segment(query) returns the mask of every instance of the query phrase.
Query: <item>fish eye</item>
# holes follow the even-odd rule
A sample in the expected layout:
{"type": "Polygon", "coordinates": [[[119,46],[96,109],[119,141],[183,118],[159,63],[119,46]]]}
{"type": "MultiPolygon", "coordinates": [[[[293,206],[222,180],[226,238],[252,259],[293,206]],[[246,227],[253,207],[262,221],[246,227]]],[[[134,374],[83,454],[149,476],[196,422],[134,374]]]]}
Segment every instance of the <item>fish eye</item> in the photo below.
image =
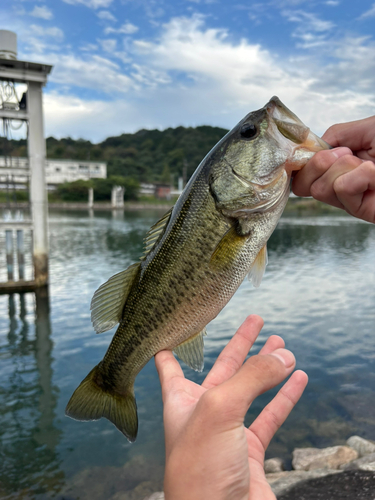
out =
{"type": "Polygon", "coordinates": [[[241,127],[240,131],[240,135],[244,138],[248,138],[247,139],[256,137],[257,132],[257,128],[254,124],[250,123],[246,123],[241,127]]]}

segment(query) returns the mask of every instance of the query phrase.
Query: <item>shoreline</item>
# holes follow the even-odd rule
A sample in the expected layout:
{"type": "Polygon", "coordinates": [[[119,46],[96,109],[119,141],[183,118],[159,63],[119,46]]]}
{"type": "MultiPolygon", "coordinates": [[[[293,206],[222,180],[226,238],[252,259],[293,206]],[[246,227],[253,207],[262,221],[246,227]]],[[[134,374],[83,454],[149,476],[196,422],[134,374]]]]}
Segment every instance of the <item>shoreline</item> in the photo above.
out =
{"type": "Polygon", "coordinates": [[[148,209],[153,210],[169,210],[173,205],[173,203],[163,203],[159,204],[155,203],[150,204],[141,202],[125,202],[123,207],[112,207],[110,203],[94,203],[92,208],[88,207],[87,203],[73,202],[63,202],[61,203],[49,203],[48,206],[49,210],[82,210],[91,211],[89,210],[98,211],[114,211],[121,212],[119,211],[146,210],[148,209]]]}
{"type": "MultiPolygon", "coordinates": [[[[174,205],[175,201],[147,202],[143,201],[135,201],[131,202],[124,202],[124,207],[112,207],[111,202],[96,202],[91,209],[86,202],[48,202],[48,209],[52,211],[57,210],[106,211],[117,211],[158,210],[168,210],[174,205]]],[[[327,205],[312,198],[306,198],[290,197],[283,213],[290,215],[307,215],[342,214],[346,214],[343,210],[327,205]]],[[[11,207],[12,210],[23,209],[27,209],[30,205],[26,202],[20,202],[11,207]]],[[[7,209],[8,207],[6,203],[0,203],[0,209],[7,209]]]]}
{"type": "MultiPolygon", "coordinates": [[[[133,202],[125,202],[123,207],[113,208],[109,202],[95,203],[93,207],[89,208],[86,202],[53,202],[48,204],[50,210],[55,210],[65,209],[68,210],[88,210],[107,211],[112,210],[116,211],[137,210],[169,210],[176,202],[168,201],[158,203],[139,201],[135,201],[133,202]]],[[[300,198],[294,197],[289,199],[284,211],[283,214],[308,215],[339,214],[343,214],[343,211],[337,208],[327,205],[312,198],[300,198]]]]}
{"type": "MultiPolygon", "coordinates": [[[[283,460],[279,458],[265,459],[264,468],[267,481],[271,487],[273,492],[279,500],[343,500],[344,498],[360,500],[373,500],[375,487],[375,442],[356,436],[352,436],[342,445],[329,447],[321,449],[317,448],[297,448],[293,451],[292,470],[285,470],[283,460]]],[[[164,500],[164,493],[159,490],[143,500],[164,500]]]]}

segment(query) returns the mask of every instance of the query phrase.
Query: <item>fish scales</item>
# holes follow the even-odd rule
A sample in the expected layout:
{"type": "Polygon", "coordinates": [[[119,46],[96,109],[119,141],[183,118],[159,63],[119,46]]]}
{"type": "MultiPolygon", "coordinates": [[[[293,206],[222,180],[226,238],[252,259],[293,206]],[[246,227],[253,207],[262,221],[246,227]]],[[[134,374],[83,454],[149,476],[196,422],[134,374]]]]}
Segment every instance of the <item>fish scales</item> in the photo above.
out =
{"type": "Polygon", "coordinates": [[[217,276],[209,270],[209,258],[218,242],[230,225],[218,215],[207,187],[202,183],[200,189],[190,195],[195,199],[190,205],[204,205],[210,212],[205,211],[206,216],[198,221],[193,217],[194,211],[182,210],[180,215],[162,246],[158,246],[153,259],[146,263],[142,272],[143,280],[129,297],[123,320],[103,361],[103,370],[107,368],[107,363],[113,362],[113,358],[120,359],[119,366],[124,381],[129,376],[134,378],[134,368],[141,368],[146,362],[140,350],[133,349],[133,356],[129,353],[128,346],[123,346],[122,336],[130,331],[135,338],[142,338],[142,348],[152,355],[163,348],[173,348],[184,340],[204,327],[206,317],[202,321],[199,305],[203,299],[212,297],[212,293],[207,293],[206,288],[222,290],[217,284],[217,276]],[[131,304],[137,304],[136,313],[131,304]],[[206,282],[205,289],[200,284],[206,282]],[[179,262],[180,266],[175,266],[175,262],[179,262]],[[184,256],[179,257],[183,250],[184,256]]]}
{"type": "Polygon", "coordinates": [[[203,369],[203,336],[206,326],[228,302],[249,272],[255,285],[259,285],[266,263],[266,244],[276,225],[288,200],[291,171],[302,167],[315,152],[330,147],[311,132],[306,126],[275,97],[264,108],[249,114],[216,145],[198,167],[172,211],[151,229],[146,239],[146,252],[139,262],[110,279],[95,292],[92,303],[92,320],[98,334],[119,323],[118,328],[103,359],[87,376],[73,394],[66,408],[66,414],[79,420],[93,420],[103,417],[108,418],[131,442],[136,438],[138,426],[134,389],[135,377],[152,356],[164,349],[174,350],[179,357],[193,368],[199,370],[203,369]]]}

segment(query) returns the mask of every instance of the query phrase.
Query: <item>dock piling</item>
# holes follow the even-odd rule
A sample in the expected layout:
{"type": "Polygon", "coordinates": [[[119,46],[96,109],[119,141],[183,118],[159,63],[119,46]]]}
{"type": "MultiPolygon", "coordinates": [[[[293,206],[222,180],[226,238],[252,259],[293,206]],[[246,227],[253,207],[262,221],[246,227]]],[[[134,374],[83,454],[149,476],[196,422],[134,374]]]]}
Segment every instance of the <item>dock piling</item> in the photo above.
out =
{"type": "Polygon", "coordinates": [[[13,235],[13,231],[11,230],[7,230],[5,231],[6,241],[6,251],[7,273],[7,277],[9,281],[13,281],[14,277],[14,256],[13,235]]]}
{"type": "Polygon", "coordinates": [[[18,229],[17,232],[17,250],[18,272],[18,279],[20,280],[24,280],[25,278],[25,272],[24,251],[24,233],[22,229],[18,229]]]}

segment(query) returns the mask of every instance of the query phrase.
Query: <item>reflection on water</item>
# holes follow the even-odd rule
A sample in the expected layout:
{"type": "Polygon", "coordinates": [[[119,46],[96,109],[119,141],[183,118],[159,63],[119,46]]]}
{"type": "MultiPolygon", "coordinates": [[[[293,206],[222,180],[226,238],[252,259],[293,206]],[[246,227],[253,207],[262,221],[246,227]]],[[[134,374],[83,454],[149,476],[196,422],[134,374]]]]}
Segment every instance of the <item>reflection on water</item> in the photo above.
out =
{"type": "Polygon", "coordinates": [[[9,325],[7,335],[7,343],[1,343],[0,356],[1,372],[0,407],[1,422],[0,433],[1,439],[0,446],[1,466],[0,489],[3,499],[15,492],[19,492],[22,499],[24,492],[42,493],[59,491],[64,483],[64,474],[60,467],[61,460],[58,456],[56,449],[62,432],[54,424],[58,388],[52,385],[52,348],[48,296],[45,289],[39,291],[35,295],[35,317],[27,308],[34,309],[34,305],[29,299],[33,299],[33,294],[8,295],[9,325]],[[29,322],[30,316],[36,319],[32,328],[29,322]]]}
{"type": "MultiPolygon", "coordinates": [[[[50,313],[48,297],[29,295],[0,296],[0,497],[12,499],[119,500],[139,500],[162,487],[164,454],[161,394],[153,360],[138,375],[135,388],[139,410],[140,426],[137,442],[131,446],[108,421],[81,423],[64,417],[64,407],[77,384],[103,356],[114,331],[96,336],[90,323],[90,300],[95,289],[110,276],[137,260],[142,251],[145,232],[163,214],[155,212],[116,212],[99,213],[69,212],[53,213],[50,222],[51,264],[50,313]]],[[[374,289],[375,227],[347,217],[283,218],[269,242],[269,264],[260,289],[253,289],[248,280],[244,282],[230,303],[209,326],[205,346],[205,371],[200,375],[185,367],[186,376],[198,382],[202,381],[219,353],[247,314],[258,313],[265,319],[265,326],[255,346],[255,353],[268,336],[275,333],[281,335],[296,355],[298,366],[308,372],[310,382],[302,400],[271,444],[268,455],[287,458],[295,446],[324,446],[342,443],[350,434],[358,434],[371,439],[375,439],[375,410],[374,289]]],[[[272,395],[266,393],[253,405],[245,421],[249,424],[272,395]]]]}

